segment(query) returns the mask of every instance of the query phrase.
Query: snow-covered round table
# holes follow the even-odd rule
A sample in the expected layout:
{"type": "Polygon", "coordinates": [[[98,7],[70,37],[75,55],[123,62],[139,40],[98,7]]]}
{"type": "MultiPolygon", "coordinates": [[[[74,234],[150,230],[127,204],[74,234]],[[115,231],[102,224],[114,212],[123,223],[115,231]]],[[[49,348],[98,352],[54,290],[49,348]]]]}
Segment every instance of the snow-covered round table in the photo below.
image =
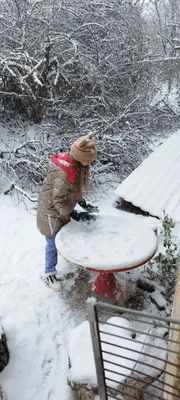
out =
{"type": "Polygon", "coordinates": [[[146,223],[132,219],[133,220],[110,215],[98,215],[97,220],[89,225],[73,221],[64,226],[59,232],[56,237],[56,245],[58,250],[62,257],[71,263],[90,271],[94,271],[99,273],[96,279],[93,283],[93,290],[97,293],[112,298],[116,297],[117,291],[117,282],[113,273],[131,270],[141,266],[148,262],[154,255],[157,249],[157,238],[154,232],[146,223]]]}

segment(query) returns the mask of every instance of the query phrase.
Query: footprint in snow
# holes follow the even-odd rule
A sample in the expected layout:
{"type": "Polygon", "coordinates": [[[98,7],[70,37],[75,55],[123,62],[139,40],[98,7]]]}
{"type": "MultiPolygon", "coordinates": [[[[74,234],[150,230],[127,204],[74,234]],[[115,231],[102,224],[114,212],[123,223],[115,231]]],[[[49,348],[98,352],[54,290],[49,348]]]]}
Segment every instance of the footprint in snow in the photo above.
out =
{"type": "Polygon", "coordinates": [[[47,400],[57,400],[57,398],[53,390],[51,389],[48,394],[47,400]]]}
{"type": "Polygon", "coordinates": [[[51,359],[47,360],[45,359],[42,364],[42,368],[44,373],[43,382],[44,383],[46,379],[47,379],[51,372],[52,368],[52,362],[53,360],[51,359]]]}
{"type": "Polygon", "coordinates": [[[52,340],[55,345],[56,349],[60,349],[59,348],[62,344],[62,340],[60,332],[55,332],[55,333],[52,338],[52,340]]]}

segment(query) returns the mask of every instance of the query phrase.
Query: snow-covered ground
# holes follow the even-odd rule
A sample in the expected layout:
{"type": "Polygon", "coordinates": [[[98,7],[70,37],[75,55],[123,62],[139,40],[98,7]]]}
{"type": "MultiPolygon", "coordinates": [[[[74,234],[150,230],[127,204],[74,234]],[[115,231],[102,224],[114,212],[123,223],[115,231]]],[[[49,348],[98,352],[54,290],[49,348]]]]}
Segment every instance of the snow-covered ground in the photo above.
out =
{"type": "MultiPolygon", "coordinates": [[[[0,375],[0,380],[9,400],[37,400],[41,399],[56,400],[71,400],[71,391],[66,383],[68,364],[68,355],[67,347],[70,330],[83,320],[85,316],[79,317],[68,307],[63,298],[63,293],[58,294],[45,287],[39,276],[43,273],[44,257],[44,249],[45,241],[36,228],[35,210],[30,206],[27,211],[25,204],[15,197],[0,195],[0,272],[1,276],[0,285],[1,292],[0,303],[0,314],[7,337],[10,354],[10,361],[8,365],[0,375]]],[[[60,258],[60,271],[70,271],[69,265],[60,258]]],[[[120,212],[112,208],[111,212],[118,213],[120,212]]],[[[108,208],[104,204],[104,211],[108,208]]]]}
{"type": "Polygon", "coordinates": [[[35,216],[27,211],[22,204],[15,203],[10,197],[1,195],[0,200],[0,278],[0,314],[7,337],[10,354],[10,360],[9,364],[0,375],[0,381],[7,394],[9,400],[60,400],[71,400],[71,393],[66,383],[67,369],[67,344],[69,332],[75,325],[72,313],[65,307],[62,296],[49,290],[41,281],[40,277],[43,271],[44,255],[44,239],[37,230],[35,216]]]}
{"type": "MultiPolygon", "coordinates": [[[[56,400],[71,400],[71,394],[66,382],[68,363],[68,354],[67,347],[70,330],[84,319],[84,315],[80,318],[72,312],[63,299],[63,293],[57,294],[46,288],[40,279],[43,270],[45,241],[36,228],[35,210],[30,206],[27,211],[25,204],[16,197],[0,195],[0,268],[1,278],[0,283],[1,289],[0,314],[7,336],[10,353],[10,360],[9,364],[0,375],[0,380],[8,396],[8,400],[37,400],[41,399],[56,400]]],[[[70,271],[70,266],[60,258],[60,271],[70,271]]],[[[103,212],[109,211],[109,205],[104,204],[103,212]]],[[[119,215],[119,211],[111,208],[111,212],[119,215]]]]}
{"type": "MultiPolygon", "coordinates": [[[[67,385],[68,363],[68,338],[71,330],[86,319],[85,303],[82,308],[76,312],[71,307],[72,301],[68,304],[63,293],[54,293],[44,285],[40,278],[43,273],[45,241],[36,228],[35,210],[32,204],[27,206],[16,195],[10,196],[0,195],[0,272],[1,276],[0,285],[1,294],[0,301],[0,316],[7,336],[10,353],[10,361],[8,365],[0,375],[0,382],[7,394],[8,400],[72,400],[72,395],[70,389],[67,385]]],[[[112,199],[106,192],[106,202],[100,194],[102,213],[120,214],[120,211],[110,206],[112,199]]],[[[60,258],[59,268],[62,273],[77,270],[60,258]]],[[[153,226],[155,220],[147,219],[153,226]]],[[[145,218],[134,214],[133,218],[145,218]]],[[[152,305],[151,311],[155,312],[156,308],[152,305]]]]}

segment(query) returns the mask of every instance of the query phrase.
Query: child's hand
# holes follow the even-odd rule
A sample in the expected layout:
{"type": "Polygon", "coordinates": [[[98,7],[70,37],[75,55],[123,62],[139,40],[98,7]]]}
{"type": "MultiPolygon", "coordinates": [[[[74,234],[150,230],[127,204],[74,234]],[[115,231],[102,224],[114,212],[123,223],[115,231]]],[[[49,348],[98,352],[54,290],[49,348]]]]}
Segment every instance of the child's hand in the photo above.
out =
{"type": "Polygon", "coordinates": [[[99,213],[99,210],[97,206],[93,206],[89,204],[87,204],[86,210],[91,213],[96,212],[94,213],[99,213]]]}
{"type": "Polygon", "coordinates": [[[86,212],[79,212],[75,210],[73,210],[70,216],[71,216],[71,218],[79,222],[92,221],[92,220],[94,221],[96,220],[96,216],[93,214],[86,212]]]}
{"type": "Polygon", "coordinates": [[[95,215],[88,212],[80,212],[80,216],[79,220],[80,222],[91,221],[93,220],[94,221],[96,220],[96,216],[95,215]]]}
{"type": "Polygon", "coordinates": [[[88,212],[91,213],[96,212],[94,213],[99,213],[99,210],[97,206],[92,206],[91,204],[87,204],[85,200],[86,199],[83,199],[77,203],[88,212]]]}
{"type": "Polygon", "coordinates": [[[80,213],[78,211],[74,210],[73,210],[70,215],[71,218],[76,221],[79,221],[80,215],[80,213]]]}

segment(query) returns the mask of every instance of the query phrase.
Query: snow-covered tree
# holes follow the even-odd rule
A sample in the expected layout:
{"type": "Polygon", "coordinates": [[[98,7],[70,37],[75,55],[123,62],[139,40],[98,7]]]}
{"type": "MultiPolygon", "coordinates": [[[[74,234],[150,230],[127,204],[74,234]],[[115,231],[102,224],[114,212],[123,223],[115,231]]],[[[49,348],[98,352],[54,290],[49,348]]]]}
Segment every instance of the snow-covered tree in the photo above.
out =
{"type": "Polygon", "coordinates": [[[0,22],[1,36],[0,69],[1,80],[0,85],[0,95],[4,102],[20,107],[28,112],[30,117],[36,122],[41,121],[43,105],[52,104],[56,101],[70,102],[81,98],[90,99],[94,107],[103,110],[110,109],[112,113],[116,112],[117,100],[130,96],[131,100],[142,77],[142,67],[140,61],[144,58],[146,51],[146,44],[144,38],[144,29],[141,6],[139,1],[119,1],[111,0],[107,2],[80,0],[73,1],[43,0],[10,0],[0,4],[0,22]]]}

